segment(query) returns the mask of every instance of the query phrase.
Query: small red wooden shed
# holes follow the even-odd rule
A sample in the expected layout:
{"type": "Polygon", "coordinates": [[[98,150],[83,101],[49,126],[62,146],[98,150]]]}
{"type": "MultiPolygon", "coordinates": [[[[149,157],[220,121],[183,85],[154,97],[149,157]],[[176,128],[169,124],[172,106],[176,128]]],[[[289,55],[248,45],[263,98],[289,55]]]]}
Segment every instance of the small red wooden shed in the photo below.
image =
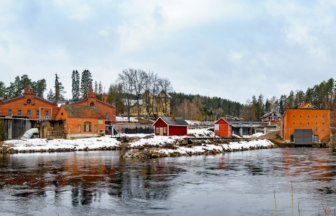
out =
{"type": "Polygon", "coordinates": [[[187,135],[187,128],[189,124],[183,119],[180,117],[176,117],[173,116],[169,117],[160,117],[153,123],[155,135],[168,136],[182,136],[187,135]]]}
{"type": "Polygon", "coordinates": [[[232,126],[229,124],[230,123],[223,118],[221,118],[216,122],[215,123],[214,128],[214,132],[215,132],[217,136],[224,137],[232,138],[232,126]]]}

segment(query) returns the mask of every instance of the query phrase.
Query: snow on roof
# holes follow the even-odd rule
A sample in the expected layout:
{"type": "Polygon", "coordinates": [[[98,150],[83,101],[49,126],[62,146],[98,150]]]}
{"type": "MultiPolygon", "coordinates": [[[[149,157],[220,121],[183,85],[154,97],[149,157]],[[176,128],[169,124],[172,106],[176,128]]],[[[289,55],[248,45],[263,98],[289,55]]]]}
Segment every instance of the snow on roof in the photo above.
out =
{"type": "Polygon", "coordinates": [[[277,111],[273,111],[268,113],[267,113],[262,116],[261,118],[264,118],[269,116],[274,113],[275,115],[276,113],[276,116],[281,118],[283,116],[281,114],[276,112],[277,111]]]}

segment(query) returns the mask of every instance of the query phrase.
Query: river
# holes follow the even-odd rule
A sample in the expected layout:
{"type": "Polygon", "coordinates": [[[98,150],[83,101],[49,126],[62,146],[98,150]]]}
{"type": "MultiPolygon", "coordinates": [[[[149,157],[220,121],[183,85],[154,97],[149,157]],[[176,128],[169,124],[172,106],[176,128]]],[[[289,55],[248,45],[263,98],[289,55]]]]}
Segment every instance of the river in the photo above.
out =
{"type": "Polygon", "coordinates": [[[336,169],[336,154],[331,152],[327,149],[305,148],[280,148],[250,151],[235,152],[212,156],[201,156],[153,159],[147,160],[119,159],[119,152],[114,151],[21,154],[9,155],[0,155],[0,216],[27,215],[37,216],[42,215],[191,215],[275,215],[274,192],[276,197],[278,215],[291,215],[292,208],[291,195],[291,190],[293,186],[294,204],[294,215],[298,215],[298,205],[301,210],[301,215],[322,215],[322,205],[329,204],[332,209],[336,208],[335,198],[336,194],[334,189],[336,169]]]}

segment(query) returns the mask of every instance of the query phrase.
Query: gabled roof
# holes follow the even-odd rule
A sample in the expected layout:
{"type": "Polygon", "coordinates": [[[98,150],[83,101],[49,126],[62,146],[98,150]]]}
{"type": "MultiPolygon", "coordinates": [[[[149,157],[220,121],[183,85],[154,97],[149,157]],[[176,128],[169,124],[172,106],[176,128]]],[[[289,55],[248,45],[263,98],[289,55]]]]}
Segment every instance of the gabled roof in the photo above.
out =
{"type": "Polygon", "coordinates": [[[223,120],[228,124],[230,125],[232,124],[225,119],[226,118],[221,117],[220,119],[215,122],[215,125],[218,121],[223,120]]]}
{"type": "Polygon", "coordinates": [[[175,121],[170,117],[160,117],[153,123],[153,127],[159,119],[162,119],[167,125],[174,126],[187,126],[189,125],[183,118],[179,117],[175,117],[175,121]]]}
{"type": "Polygon", "coordinates": [[[62,106],[70,117],[77,117],[96,118],[103,119],[105,118],[103,113],[100,111],[98,107],[94,106],[73,105],[62,105],[62,106]]]}
{"type": "Polygon", "coordinates": [[[98,101],[107,105],[112,106],[114,105],[109,104],[111,103],[106,102],[96,99],[98,101]]]}
{"type": "Polygon", "coordinates": [[[319,109],[317,106],[313,105],[307,101],[308,102],[306,102],[297,108],[300,109],[319,109]]]}
{"type": "Polygon", "coordinates": [[[274,113],[275,115],[276,113],[276,117],[280,117],[281,119],[282,115],[281,114],[276,112],[277,111],[274,111],[267,113],[262,116],[261,118],[264,118],[269,116],[274,113]]]}

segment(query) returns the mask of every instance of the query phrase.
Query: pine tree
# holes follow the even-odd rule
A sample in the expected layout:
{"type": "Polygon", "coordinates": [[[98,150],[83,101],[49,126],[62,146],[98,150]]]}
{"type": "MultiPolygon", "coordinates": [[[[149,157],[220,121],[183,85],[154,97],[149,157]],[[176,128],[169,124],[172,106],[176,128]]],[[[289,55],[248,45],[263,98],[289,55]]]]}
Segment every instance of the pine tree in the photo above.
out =
{"type": "Polygon", "coordinates": [[[51,88],[47,95],[47,100],[52,101],[55,99],[55,96],[53,91],[52,90],[51,88]]]}
{"type": "Polygon", "coordinates": [[[81,91],[82,97],[83,99],[87,98],[87,93],[92,89],[92,85],[93,79],[92,81],[92,76],[89,70],[85,70],[82,72],[81,85],[81,91]]]}
{"type": "Polygon", "coordinates": [[[32,82],[31,87],[33,88],[35,95],[41,98],[44,98],[44,93],[46,89],[46,80],[44,79],[42,79],[37,81],[32,82]]]}
{"type": "Polygon", "coordinates": [[[55,95],[54,97],[56,101],[63,100],[64,100],[63,92],[64,93],[65,93],[64,88],[64,87],[60,81],[59,82],[59,78],[57,74],[55,74],[55,95]]]}
{"type": "Polygon", "coordinates": [[[80,99],[80,94],[81,96],[80,89],[80,75],[78,71],[76,70],[75,78],[76,80],[76,90],[75,88],[76,94],[76,100],[80,99]]]}
{"type": "Polygon", "coordinates": [[[98,94],[98,85],[97,81],[95,81],[95,85],[94,92],[98,94]]]}
{"type": "Polygon", "coordinates": [[[98,92],[99,94],[103,94],[102,84],[100,80],[98,92]]]}
{"type": "Polygon", "coordinates": [[[76,72],[74,69],[72,72],[72,77],[71,75],[72,79],[72,100],[77,100],[76,84],[76,72]]]}

